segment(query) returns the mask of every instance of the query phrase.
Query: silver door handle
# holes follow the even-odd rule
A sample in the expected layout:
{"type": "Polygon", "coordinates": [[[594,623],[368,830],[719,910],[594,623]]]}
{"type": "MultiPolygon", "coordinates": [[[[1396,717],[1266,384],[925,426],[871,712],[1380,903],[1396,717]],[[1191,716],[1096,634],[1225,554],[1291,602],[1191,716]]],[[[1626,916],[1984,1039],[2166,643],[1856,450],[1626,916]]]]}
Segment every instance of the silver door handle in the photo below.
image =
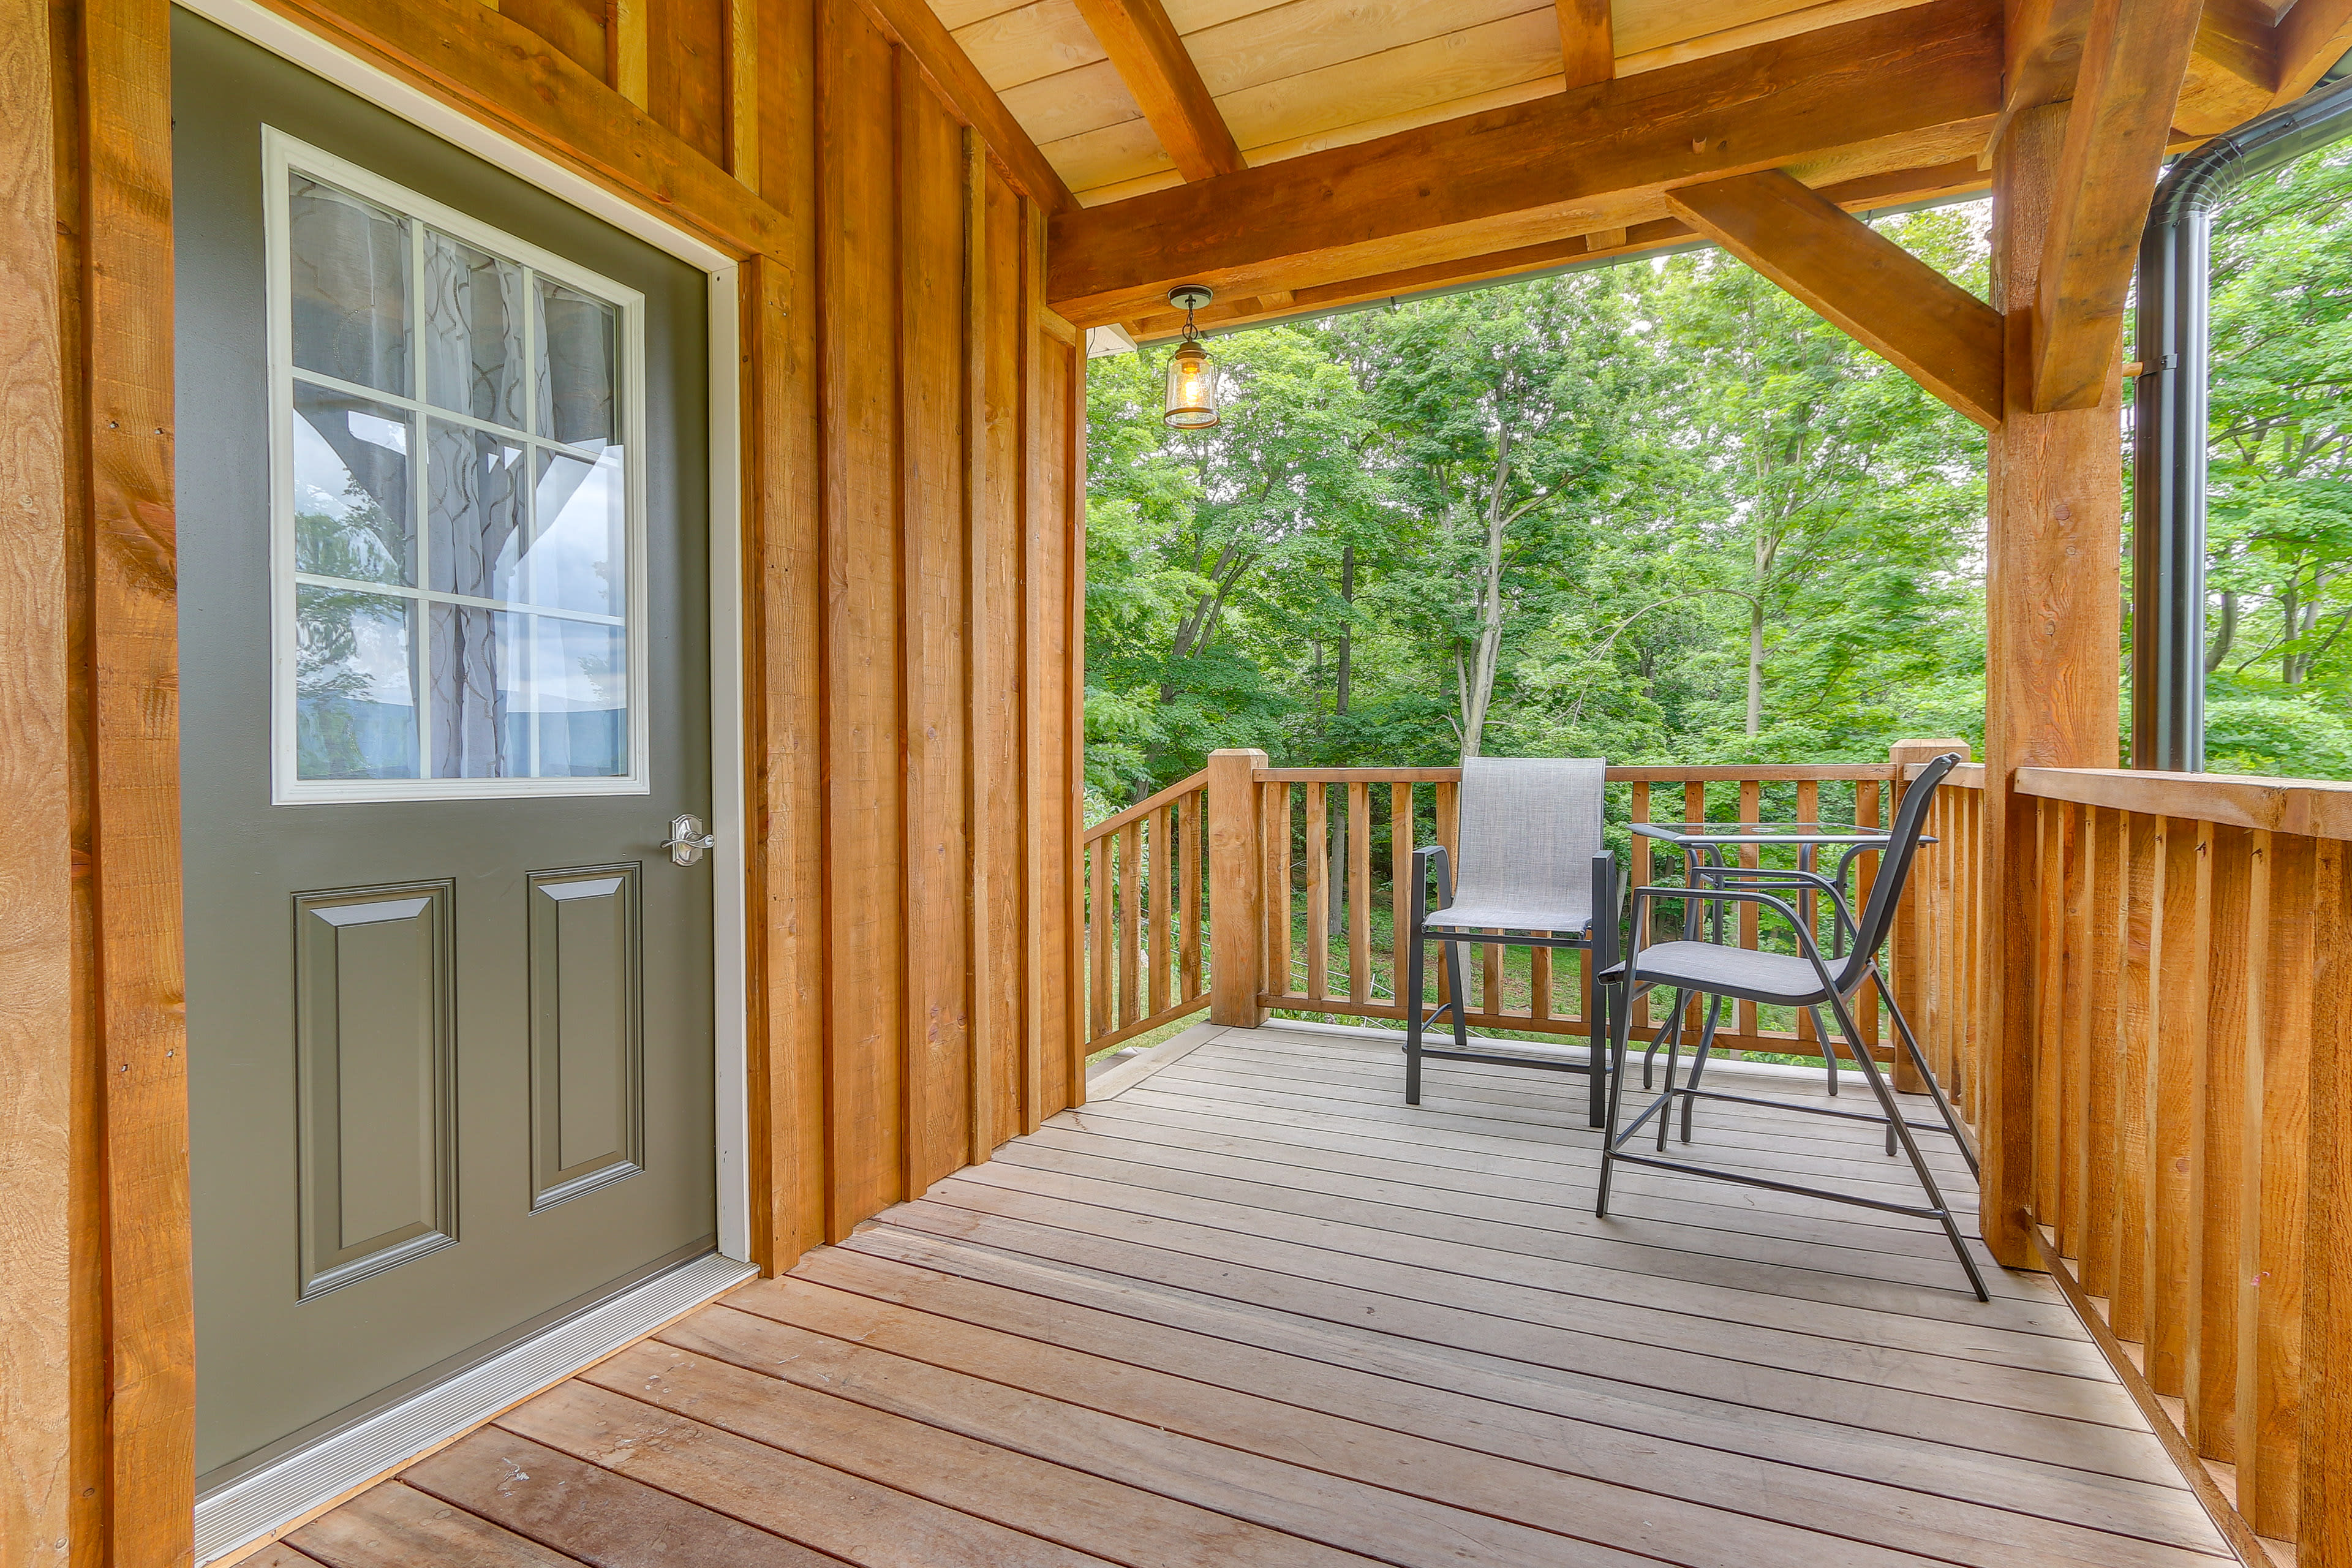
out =
{"type": "Polygon", "coordinates": [[[701,820],[692,814],[681,814],[672,819],[669,828],[670,837],[658,847],[667,851],[674,864],[688,868],[698,863],[705,852],[715,847],[715,835],[705,831],[701,820]]]}

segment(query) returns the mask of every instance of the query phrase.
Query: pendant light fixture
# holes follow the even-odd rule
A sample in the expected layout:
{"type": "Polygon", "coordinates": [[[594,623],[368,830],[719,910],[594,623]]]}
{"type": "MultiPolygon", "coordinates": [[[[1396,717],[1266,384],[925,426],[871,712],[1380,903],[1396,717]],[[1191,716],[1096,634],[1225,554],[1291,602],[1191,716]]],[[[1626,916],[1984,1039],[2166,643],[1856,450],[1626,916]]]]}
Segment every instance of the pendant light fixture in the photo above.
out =
{"type": "Polygon", "coordinates": [[[1203,286],[1189,285],[1177,288],[1169,294],[1170,303],[1186,310],[1185,339],[1175,352],[1168,368],[1163,415],[1165,424],[1173,429],[1191,430],[1212,428],[1220,423],[1215,393],[1216,363],[1197,340],[1192,311],[1213,300],[1212,291],[1203,286]]]}

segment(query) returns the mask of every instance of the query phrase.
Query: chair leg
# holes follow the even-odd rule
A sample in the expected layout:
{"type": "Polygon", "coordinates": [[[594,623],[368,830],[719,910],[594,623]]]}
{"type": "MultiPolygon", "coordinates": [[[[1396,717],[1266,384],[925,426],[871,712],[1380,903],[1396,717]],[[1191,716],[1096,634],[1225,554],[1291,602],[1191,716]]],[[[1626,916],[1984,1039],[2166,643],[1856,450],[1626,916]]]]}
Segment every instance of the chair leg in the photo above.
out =
{"type": "Polygon", "coordinates": [[[1607,1070],[1601,1041],[1614,1032],[1611,1020],[1621,1005],[1614,995],[1614,988],[1599,982],[1597,978],[1591,991],[1596,1016],[1587,1020],[1588,1062],[1588,1125],[1597,1129],[1604,1124],[1607,1070]]]}
{"type": "Polygon", "coordinates": [[[1841,1029],[1873,1094],[1887,1118],[1891,1131],[1898,1140],[1932,1208],[1937,1215],[1979,1300],[1989,1301],[1990,1296],[1977,1266],[1929,1169],[1877,1064],[1862,1045],[1860,1034],[1843,998],[1832,994],[1829,999],[1841,1029]]]}
{"type": "Polygon", "coordinates": [[[1455,1050],[1466,1052],[1468,1048],[1466,1024],[1466,993],[1465,989],[1459,942],[1447,941],[1441,942],[1446,962],[1455,1050]]]}
{"type": "Polygon", "coordinates": [[[1917,1040],[1874,963],[1869,972],[1873,984],[1876,986],[1916,1071],[1926,1085],[1939,1115],[1958,1147],[1973,1176],[1980,1174],[1979,1163],[1942,1087],[1931,1068],[1917,1040]]]}
{"type": "MultiPolygon", "coordinates": [[[[1682,1099],[1680,1138],[1686,1144],[1692,1140],[1696,1092],[1701,1086],[1701,1079],[1710,1055],[1715,1030],[1711,1027],[1704,1032],[1685,1086],[1685,1091],[1682,1099]]],[[[1715,998],[1717,1007],[1721,1006],[1721,998],[1715,998]]]]}
{"type": "MultiPolygon", "coordinates": [[[[1673,1120],[1678,1062],[1678,1042],[1669,1042],[1664,1077],[1663,1094],[1657,1107],[1656,1149],[1661,1155],[1666,1152],[1668,1126],[1673,1120]]],[[[1705,1052],[1710,1031],[1703,1032],[1699,1051],[1705,1052]]]]}
{"type": "Polygon", "coordinates": [[[1405,1104],[1417,1105],[1420,1100],[1423,1035],[1425,1023],[1423,1013],[1424,991],[1425,944],[1415,929],[1407,956],[1406,1058],[1405,1104]]]}
{"type": "Polygon", "coordinates": [[[1653,1068],[1658,1049],[1669,1037],[1679,1040],[1689,994],[1686,990],[1676,990],[1674,1008],[1665,1025],[1650,1038],[1644,1052],[1643,1089],[1646,1091],[1654,1087],[1653,1068]]]}
{"type": "Polygon", "coordinates": [[[1840,1094],[1839,1069],[1834,1038],[1825,1025],[1819,1006],[1806,1009],[1812,1018],[1816,1038],[1822,1045],[1827,1077],[1827,1093],[1835,1098],[1840,1094]]]}
{"type": "Polygon", "coordinates": [[[1628,976],[1625,1005],[1613,1008],[1610,1031],[1608,1090],[1595,1216],[1607,1217],[1624,1086],[1628,1037],[1630,1033],[1632,981],[1628,976]]]}

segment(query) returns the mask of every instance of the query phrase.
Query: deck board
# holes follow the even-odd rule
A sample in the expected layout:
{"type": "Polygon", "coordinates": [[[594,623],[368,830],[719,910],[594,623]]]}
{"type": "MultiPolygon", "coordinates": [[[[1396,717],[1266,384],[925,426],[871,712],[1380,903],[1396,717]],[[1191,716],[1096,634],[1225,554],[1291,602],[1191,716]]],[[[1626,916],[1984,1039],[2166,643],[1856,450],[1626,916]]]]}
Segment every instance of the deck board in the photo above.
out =
{"type": "MultiPolygon", "coordinates": [[[[1227,1032],[889,1210],[778,1280],[753,1281],[306,1526],[276,1551],[341,1568],[469,1563],[945,1565],[1318,1567],[1679,1563],[1693,1568],[1887,1568],[1927,1562],[2001,1567],[2216,1568],[2229,1551],[2062,1300],[2042,1278],[1988,1269],[1993,1301],[1972,1300],[1938,1232],[1906,1217],[1656,1172],[1624,1171],[1611,1219],[1591,1215],[1598,1139],[1582,1125],[1582,1080],[1481,1064],[1431,1064],[1423,1107],[1404,1108],[1394,1046],[1365,1035],[1271,1027],[1227,1032]]],[[[1688,1154],[1739,1168],[1907,1196],[1870,1128],[1709,1104],[1688,1154]]],[[[1931,1160],[1956,1208],[1974,1201],[1964,1165],[1946,1142],[1931,1160]]],[[[1823,1098],[1821,1076],[1724,1074],[1792,1098],[1823,1098]]]]}

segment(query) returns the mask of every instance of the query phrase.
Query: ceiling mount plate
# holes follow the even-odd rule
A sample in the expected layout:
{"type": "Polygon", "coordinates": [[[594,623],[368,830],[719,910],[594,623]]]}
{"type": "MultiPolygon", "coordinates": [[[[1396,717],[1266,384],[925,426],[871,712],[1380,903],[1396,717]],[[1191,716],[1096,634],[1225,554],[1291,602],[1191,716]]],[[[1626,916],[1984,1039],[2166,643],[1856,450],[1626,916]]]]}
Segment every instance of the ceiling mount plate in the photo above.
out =
{"type": "Polygon", "coordinates": [[[1206,286],[1186,285],[1171,289],[1168,297],[1171,305],[1179,310],[1194,310],[1205,306],[1213,300],[1214,295],[1206,286]]]}

